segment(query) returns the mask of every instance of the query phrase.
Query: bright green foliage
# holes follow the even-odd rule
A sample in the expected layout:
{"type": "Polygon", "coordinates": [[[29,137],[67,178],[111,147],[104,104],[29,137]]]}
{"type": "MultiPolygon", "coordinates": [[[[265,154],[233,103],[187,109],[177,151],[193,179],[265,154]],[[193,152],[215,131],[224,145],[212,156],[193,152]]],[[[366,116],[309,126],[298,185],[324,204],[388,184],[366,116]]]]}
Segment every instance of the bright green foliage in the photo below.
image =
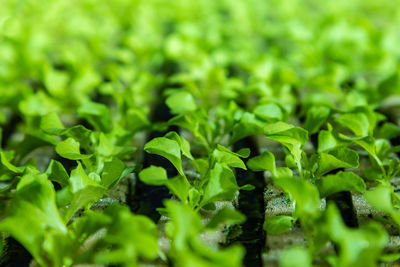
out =
{"type": "Polygon", "coordinates": [[[258,156],[251,158],[247,163],[248,166],[251,170],[256,171],[263,171],[267,170],[271,172],[274,175],[276,175],[275,157],[274,156],[271,152],[267,151],[265,151],[265,152],[258,156]]]}
{"type": "Polygon", "coordinates": [[[80,153],[80,146],[79,142],[78,142],[72,138],[69,138],[57,144],[56,148],[56,152],[61,156],[65,158],[73,160],[86,159],[90,157],[90,155],[84,155],[80,153]]]}
{"type": "Polygon", "coordinates": [[[357,168],[359,165],[359,157],[356,151],[345,147],[341,147],[328,151],[330,152],[323,152],[319,153],[318,164],[318,169],[316,173],[318,175],[323,175],[333,170],[341,168],[357,168]]]}
{"type": "Polygon", "coordinates": [[[127,207],[115,206],[110,206],[104,214],[112,218],[112,222],[108,228],[107,233],[104,237],[104,241],[113,246],[112,249],[103,251],[98,253],[95,258],[95,262],[107,264],[120,264],[123,266],[139,266],[138,261],[139,259],[151,260],[157,258],[158,252],[158,246],[157,239],[158,235],[156,226],[148,217],[137,215],[132,215],[127,207]]]}
{"type": "Polygon", "coordinates": [[[372,223],[372,222],[357,229],[350,229],[346,227],[341,219],[337,209],[333,206],[328,205],[325,216],[326,223],[326,227],[324,230],[328,232],[328,236],[333,242],[339,246],[341,252],[336,258],[330,259],[333,266],[376,266],[379,256],[388,240],[388,236],[383,227],[376,223],[372,223]]]}
{"type": "Polygon", "coordinates": [[[355,192],[364,193],[366,189],[366,186],[362,178],[351,172],[338,172],[337,174],[329,175],[322,177],[318,182],[318,187],[321,197],[325,197],[341,191],[348,191],[355,192]]]}
{"type": "Polygon", "coordinates": [[[392,200],[392,196],[393,194],[390,187],[382,185],[367,191],[365,195],[366,200],[376,209],[379,211],[383,212],[390,215],[399,226],[400,224],[400,211],[393,205],[392,200]]]}
{"type": "Polygon", "coordinates": [[[293,267],[300,266],[311,267],[312,265],[312,260],[307,250],[302,247],[290,247],[288,248],[287,248],[283,251],[281,253],[279,262],[281,267],[293,267]]]}
{"type": "Polygon", "coordinates": [[[163,185],[168,180],[167,175],[167,174],[164,168],[155,166],[151,166],[147,168],[142,170],[139,174],[139,179],[143,182],[150,185],[163,185]]]}
{"type": "Polygon", "coordinates": [[[317,212],[320,205],[319,193],[315,187],[311,184],[301,179],[296,178],[292,177],[290,178],[279,178],[274,181],[274,183],[288,193],[293,200],[296,201],[296,216],[314,216],[317,212]]]}
{"type": "Polygon", "coordinates": [[[263,226],[268,234],[282,234],[294,228],[305,233],[304,245],[284,248],[278,257],[281,266],[378,266],[382,262],[399,260],[398,250],[386,252],[387,234],[377,221],[400,226],[400,197],[394,186],[400,173],[399,146],[394,145],[399,137],[400,56],[399,47],[400,4],[398,0],[338,0],[316,1],[244,0],[160,1],[156,0],[76,1],[2,0],[0,11],[0,190],[0,231],[17,239],[41,266],[73,266],[99,264],[128,266],[153,265],[194,266],[241,266],[244,252],[242,247],[228,245],[225,249],[207,245],[201,238],[213,231],[219,233],[226,224],[242,224],[246,219],[238,211],[225,207],[217,210],[221,201],[240,202],[241,190],[252,190],[254,185],[243,185],[237,172],[267,172],[265,181],[281,189],[292,209],[292,214],[268,217],[263,226]],[[157,244],[164,228],[122,206],[113,205],[100,212],[91,210],[131,198],[114,199],[117,192],[136,193],[135,184],[138,180],[152,186],[166,186],[174,199],[158,210],[168,222],[166,242],[171,245],[162,251],[157,244]],[[324,199],[343,191],[361,194],[378,215],[353,230],[344,225],[340,212],[332,205],[324,206],[324,199]],[[166,170],[152,162],[144,169],[140,168],[144,153],[156,154],[168,160],[179,171],[176,177],[168,177],[166,170]],[[255,138],[260,147],[233,151],[247,137],[255,138]],[[325,253],[327,244],[334,244],[338,250],[330,256],[325,253]],[[163,132],[163,136],[144,142],[151,132],[163,132]],[[166,104],[165,110],[158,115],[156,106],[166,104]],[[202,223],[204,213],[212,217],[207,223],[202,223]]]}
{"type": "Polygon", "coordinates": [[[289,230],[292,226],[293,220],[295,220],[291,217],[289,216],[279,215],[281,216],[277,216],[271,217],[266,219],[263,227],[265,231],[269,234],[280,234],[285,232],[289,230]]]}
{"type": "MultiPolygon", "coordinates": [[[[42,241],[48,239],[50,243],[60,238],[64,239],[64,243],[69,241],[67,237],[67,228],[59,214],[56,204],[55,193],[52,185],[44,174],[26,174],[21,180],[18,185],[16,194],[8,210],[8,217],[0,223],[0,230],[9,233],[25,247],[42,266],[63,266],[65,259],[57,253],[53,254],[52,248],[42,241]]],[[[67,243],[62,248],[58,246],[54,248],[55,250],[71,249],[67,243]]],[[[68,251],[64,251],[64,255],[68,255],[68,251]]]]}
{"type": "Polygon", "coordinates": [[[194,111],[196,109],[196,105],[194,101],[193,97],[190,93],[183,91],[176,90],[176,91],[171,92],[171,93],[166,100],[166,103],[173,113],[182,113],[190,111],[194,111]]]}
{"type": "Polygon", "coordinates": [[[144,149],[147,153],[156,154],[162,156],[166,158],[173,164],[180,174],[183,174],[181,158],[181,151],[180,146],[178,142],[165,137],[160,137],[152,140],[145,145],[144,149]]]}
{"type": "MultiPolygon", "coordinates": [[[[204,227],[201,223],[200,216],[189,208],[181,205],[173,201],[169,201],[165,203],[171,220],[166,227],[166,233],[172,239],[171,248],[171,256],[174,260],[176,266],[216,266],[241,266],[241,260],[244,252],[242,248],[234,246],[224,249],[218,250],[205,244],[198,236],[204,231],[204,227]]],[[[228,222],[232,222],[232,215],[228,215],[225,210],[225,214],[219,221],[227,220],[228,222]]],[[[212,227],[219,223],[216,221],[211,224],[212,227]]],[[[242,221],[240,220],[234,219],[235,223],[242,221]]]]}

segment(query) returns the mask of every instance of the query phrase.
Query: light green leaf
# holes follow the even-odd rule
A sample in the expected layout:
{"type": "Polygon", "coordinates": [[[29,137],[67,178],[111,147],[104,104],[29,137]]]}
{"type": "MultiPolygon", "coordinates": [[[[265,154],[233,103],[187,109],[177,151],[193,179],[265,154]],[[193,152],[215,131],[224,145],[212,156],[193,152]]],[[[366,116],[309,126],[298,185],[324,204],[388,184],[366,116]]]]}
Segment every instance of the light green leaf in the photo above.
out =
{"type": "Polygon", "coordinates": [[[238,211],[227,206],[224,206],[222,209],[218,210],[218,211],[212,218],[206,226],[206,228],[213,229],[217,228],[222,223],[231,225],[235,224],[239,224],[243,223],[246,219],[246,218],[243,214],[238,211]]]}
{"type": "Polygon", "coordinates": [[[68,159],[75,160],[86,159],[91,157],[91,155],[85,155],[80,153],[80,146],[79,142],[72,138],[67,138],[66,140],[62,141],[56,145],[56,152],[61,156],[68,159]]]}
{"type": "Polygon", "coordinates": [[[186,204],[189,193],[190,185],[186,178],[181,175],[179,175],[175,177],[166,181],[165,184],[171,192],[172,193],[178,197],[184,204],[185,202],[186,204]]]}
{"type": "Polygon", "coordinates": [[[71,202],[67,209],[66,209],[63,217],[65,222],[69,222],[72,217],[78,210],[87,206],[89,206],[99,200],[106,192],[106,188],[98,185],[86,185],[85,187],[74,192],[71,202]]]}
{"type": "Polygon", "coordinates": [[[376,266],[378,260],[388,240],[388,236],[384,228],[380,224],[373,222],[363,225],[359,228],[353,229],[346,227],[338,210],[334,204],[328,204],[325,214],[325,223],[321,224],[321,227],[324,226],[327,233],[333,242],[338,245],[340,253],[339,253],[337,261],[337,266],[376,266]]]}
{"type": "Polygon", "coordinates": [[[281,188],[286,192],[290,194],[291,198],[296,201],[296,214],[303,216],[314,216],[317,212],[320,205],[320,200],[319,193],[316,187],[308,182],[302,179],[296,178],[277,178],[279,179],[274,179],[274,183],[281,188]]]}
{"type": "Polygon", "coordinates": [[[108,108],[106,105],[94,102],[87,102],[81,106],[78,110],[79,116],[82,118],[84,118],[98,130],[106,133],[112,130],[112,119],[108,108]]]}
{"type": "Polygon", "coordinates": [[[216,160],[216,161],[220,163],[224,163],[231,167],[238,168],[240,168],[246,170],[246,167],[244,163],[240,157],[235,153],[220,145],[218,145],[216,149],[213,152],[213,156],[216,160]]]}
{"type": "Polygon", "coordinates": [[[285,248],[281,253],[279,257],[279,266],[284,267],[296,267],[300,266],[305,267],[311,267],[312,265],[312,259],[310,253],[306,250],[308,249],[298,246],[292,246],[294,247],[285,248]]]}
{"type": "Polygon", "coordinates": [[[152,165],[152,166],[142,170],[139,174],[139,179],[143,182],[150,185],[164,185],[168,179],[166,171],[164,168],[152,165]]]}
{"type": "Polygon", "coordinates": [[[264,133],[266,134],[267,138],[277,141],[287,148],[293,156],[299,170],[301,169],[301,160],[302,148],[306,143],[308,139],[308,132],[300,127],[295,127],[292,125],[281,122],[271,124],[267,125],[264,129],[264,133]]]}
{"type": "Polygon", "coordinates": [[[345,191],[364,193],[366,189],[366,186],[362,178],[352,172],[346,172],[340,171],[338,173],[322,177],[318,182],[318,186],[320,194],[323,198],[338,192],[345,191]]]}
{"type": "Polygon", "coordinates": [[[260,120],[256,118],[254,114],[245,112],[247,113],[244,113],[240,120],[240,122],[235,125],[233,129],[232,136],[230,142],[230,144],[232,144],[239,140],[240,140],[248,136],[259,134],[262,134],[265,123],[260,120]]]}
{"type": "Polygon", "coordinates": [[[242,149],[238,150],[235,154],[239,156],[240,157],[244,158],[248,158],[250,156],[251,150],[248,148],[240,148],[242,149]]]}
{"type": "Polygon", "coordinates": [[[254,111],[253,111],[255,115],[264,120],[269,121],[273,121],[280,120],[283,118],[283,114],[281,109],[280,106],[274,103],[269,103],[267,104],[263,104],[256,107],[255,107],[254,111]]]}
{"type": "Polygon", "coordinates": [[[111,265],[134,266],[139,266],[139,260],[153,260],[157,257],[159,249],[157,240],[158,234],[156,225],[148,218],[144,216],[132,214],[127,207],[116,205],[112,205],[105,210],[104,214],[113,219],[107,228],[107,232],[104,239],[110,246],[101,251],[96,251],[95,262],[99,264],[111,265]]]}
{"type": "Polygon", "coordinates": [[[217,162],[211,170],[209,176],[209,180],[204,190],[204,194],[200,206],[203,206],[212,202],[220,200],[229,200],[233,199],[235,195],[239,188],[236,182],[236,179],[231,169],[228,167],[217,162]]]}
{"type": "Polygon", "coordinates": [[[287,216],[282,215],[278,216],[275,216],[267,218],[264,223],[263,228],[269,234],[281,234],[288,231],[292,227],[294,219],[290,216],[287,216]]]}
{"type": "Polygon", "coordinates": [[[108,161],[105,162],[104,165],[101,177],[102,185],[107,188],[110,188],[117,184],[123,177],[123,174],[126,169],[126,167],[124,163],[119,159],[117,157],[113,157],[112,160],[108,161]]]}
{"type": "Polygon", "coordinates": [[[332,131],[323,130],[319,132],[318,137],[318,151],[319,153],[331,150],[332,149],[345,146],[351,144],[351,141],[340,138],[338,134],[336,132],[332,131]]]}
{"type": "Polygon", "coordinates": [[[78,162],[78,167],[71,171],[70,180],[69,178],[70,187],[72,193],[75,193],[89,185],[93,185],[94,186],[99,184],[97,182],[92,180],[86,173],[83,168],[80,162],[78,162]]]}
{"type": "Polygon", "coordinates": [[[175,167],[181,175],[184,175],[182,168],[181,158],[181,154],[180,145],[176,141],[169,139],[165,137],[157,137],[145,144],[144,150],[148,153],[152,154],[156,154],[164,157],[170,161],[175,167]]]}
{"type": "Polygon", "coordinates": [[[64,94],[69,91],[67,89],[66,91],[67,84],[69,80],[69,76],[67,72],[59,71],[54,69],[50,67],[46,67],[44,73],[44,83],[47,89],[51,95],[58,97],[63,97],[67,96],[64,94]]]}
{"type": "Polygon", "coordinates": [[[377,210],[385,213],[391,216],[399,226],[400,224],[400,211],[393,206],[391,194],[391,189],[389,186],[381,185],[380,185],[370,190],[369,190],[364,194],[365,198],[370,205],[377,210]]]}
{"type": "Polygon", "coordinates": [[[335,169],[344,168],[357,168],[359,164],[359,157],[357,152],[351,149],[344,147],[340,147],[329,151],[329,152],[325,153],[323,152],[319,154],[318,165],[317,175],[323,175],[335,169]]]}
{"type": "Polygon", "coordinates": [[[178,135],[176,132],[173,131],[166,134],[165,137],[175,141],[179,144],[181,150],[183,155],[190,159],[194,160],[193,156],[191,155],[190,148],[190,143],[184,138],[178,135]]]}
{"type": "Polygon", "coordinates": [[[169,254],[176,266],[202,266],[237,267],[242,266],[242,259],[244,255],[244,251],[241,247],[235,246],[231,246],[225,249],[217,249],[209,245],[202,240],[200,236],[204,229],[199,214],[193,210],[188,206],[180,204],[172,200],[167,200],[165,204],[168,215],[171,219],[166,228],[166,233],[172,242],[169,254]]]}
{"type": "Polygon", "coordinates": [[[180,90],[175,90],[167,97],[166,102],[167,106],[168,106],[173,114],[177,114],[196,110],[197,106],[196,105],[193,97],[189,92],[180,90]]]}
{"type": "Polygon", "coordinates": [[[48,167],[47,168],[45,173],[48,175],[49,180],[51,180],[57,182],[61,187],[65,187],[68,186],[69,182],[69,177],[64,167],[61,163],[57,161],[52,159],[50,162],[48,167]]]}
{"type": "Polygon", "coordinates": [[[67,229],[60,216],[56,205],[55,192],[53,186],[44,174],[33,175],[35,174],[29,174],[22,177],[18,185],[16,193],[11,202],[8,212],[8,216],[0,222],[0,231],[8,233],[22,244],[42,266],[49,266],[46,259],[43,255],[43,239],[54,233],[66,239],[67,229]]]}
{"type": "MultiPolygon", "coordinates": [[[[24,167],[18,167],[12,164],[7,157],[7,153],[2,151],[1,153],[0,151],[1,163],[2,165],[6,167],[9,171],[19,174],[23,172],[24,171],[24,167]]],[[[9,155],[11,155],[10,153],[9,155]]]]}
{"type": "Polygon", "coordinates": [[[370,126],[368,118],[364,113],[356,112],[358,113],[350,113],[341,115],[340,117],[336,119],[336,121],[350,129],[355,135],[361,137],[368,136],[369,132],[369,128],[370,126]]]}
{"type": "Polygon", "coordinates": [[[41,118],[40,127],[43,131],[49,134],[60,135],[58,134],[62,133],[65,128],[58,116],[56,112],[52,112],[45,115],[41,118]]]}
{"type": "Polygon", "coordinates": [[[324,106],[312,106],[307,112],[306,119],[304,124],[304,128],[311,134],[312,134],[316,133],[325,122],[329,116],[330,114],[330,110],[328,107],[324,106]]]}
{"type": "Polygon", "coordinates": [[[275,159],[274,155],[270,152],[266,151],[262,153],[262,154],[255,157],[249,159],[247,163],[247,165],[251,170],[256,171],[269,171],[273,174],[272,175],[276,176],[276,170],[275,159]]]}
{"type": "Polygon", "coordinates": [[[400,127],[392,123],[385,122],[381,128],[379,128],[377,135],[380,137],[378,138],[388,139],[392,139],[398,136],[400,136],[400,127]]]}

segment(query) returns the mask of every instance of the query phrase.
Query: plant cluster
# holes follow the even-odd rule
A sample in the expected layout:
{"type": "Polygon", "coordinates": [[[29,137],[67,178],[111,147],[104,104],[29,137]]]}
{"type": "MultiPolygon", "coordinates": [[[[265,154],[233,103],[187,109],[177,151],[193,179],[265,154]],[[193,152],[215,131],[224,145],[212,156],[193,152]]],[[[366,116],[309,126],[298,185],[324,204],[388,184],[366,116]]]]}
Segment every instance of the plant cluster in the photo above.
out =
{"type": "Polygon", "coordinates": [[[246,221],[246,217],[235,208],[239,193],[255,189],[253,184],[242,185],[236,174],[238,168],[250,172],[263,172],[270,182],[285,193],[292,207],[292,214],[268,217],[263,224],[267,235],[278,235],[300,226],[306,237],[306,245],[286,247],[279,255],[280,266],[376,266],[381,262],[391,262],[400,259],[400,249],[390,253],[384,250],[390,238],[384,224],[400,226],[400,196],[396,190],[400,169],[398,154],[400,150],[400,31],[400,3],[396,0],[314,1],[243,0],[165,1],[160,0],[68,1],[6,0],[1,3],[0,16],[0,216],[1,247],[5,255],[8,237],[15,238],[32,256],[35,264],[43,267],[88,264],[135,266],[150,264],[161,266],[241,266],[246,253],[243,244],[209,244],[203,236],[225,229],[226,234],[246,221]],[[116,197],[115,192],[127,184],[133,188],[137,182],[166,188],[172,195],[158,211],[166,221],[165,225],[130,210],[123,196],[116,197]],[[338,206],[326,199],[340,192],[351,192],[362,196],[378,215],[356,228],[346,225],[338,206]],[[156,165],[142,166],[143,154],[152,154],[166,159],[177,173],[172,178],[166,168],[156,165]],[[246,138],[255,138],[260,145],[260,154],[247,148],[233,151],[234,144],[246,138]],[[169,118],[152,118],[152,110],[164,103],[173,115],[169,118]],[[144,135],[161,131],[163,135],[144,142],[144,135]],[[284,156],[270,148],[268,144],[279,145],[284,156]],[[335,248],[333,253],[325,253],[331,243],[335,248]],[[167,246],[162,245],[161,238],[167,239],[167,246]],[[206,220],[204,213],[213,214],[206,220]],[[99,202],[107,207],[99,209],[99,202]]]}

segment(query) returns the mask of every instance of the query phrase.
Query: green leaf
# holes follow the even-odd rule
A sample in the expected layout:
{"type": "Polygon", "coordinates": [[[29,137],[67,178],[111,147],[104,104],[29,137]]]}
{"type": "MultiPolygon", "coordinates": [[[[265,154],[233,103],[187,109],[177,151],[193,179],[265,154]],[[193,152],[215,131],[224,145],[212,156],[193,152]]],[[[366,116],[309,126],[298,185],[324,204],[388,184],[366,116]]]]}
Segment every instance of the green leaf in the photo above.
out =
{"type": "Polygon", "coordinates": [[[96,151],[99,155],[103,157],[108,158],[115,155],[115,151],[114,153],[115,147],[111,142],[104,133],[101,133],[100,132],[98,141],[99,139],[98,145],[96,149],[96,151]]]}
{"type": "Polygon", "coordinates": [[[166,134],[165,137],[175,141],[179,144],[181,150],[183,155],[192,160],[194,160],[193,156],[191,155],[190,148],[190,143],[185,139],[177,134],[177,133],[173,131],[166,134]]]}
{"type": "Polygon", "coordinates": [[[164,185],[168,179],[166,170],[164,168],[156,166],[151,165],[151,166],[147,168],[142,170],[139,174],[139,179],[143,182],[150,185],[164,185]]]}
{"type": "Polygon", "coordinates": [[[175,177],[166,181],[165,184],[171,192],[179,198],[183,203],[187,202],[188,195],[189,193],[190,185],[186,178],[187,177],[181,176],[183,175],[179,175],[175,177]]]}
{"type": "Polygon", "coordinates": [[[112,130],[112,119],[108,107],[103,104],[98,103],[94,102],[87,102],[84,104],[78,109],[79,117],[84,118],[98,130],[106,133],[112,130]]]}
{"type": "Polygon", "coordinates": [[[235,176],[230,168],[220,163],[216,163],[214,167],[211,170],[209,176],[209,180],[204,190],[204,194],[200,206],[203,206],[212,202],[222,200],[232,200],[239,189],[238,185],[237,185],[235,176]]]}
{"type": "Polygon", "coordinates": [[[181,175],[184,175],[182,168],[181,157],[181,153],[180,146],[176,141],[169,139],[165,137],[157,137],[145,144],[144,150],[148,153],[152,154],[156,154],[164,157],[170,161],[175,167],[181,175]]]}
{"type": "Polygon", "coordinates": [[[92,185],[90,184],[74,192],[71,202],[67,209],[66,209],[63,217],[65,222],[69,222],[73,215],[80,209],[84,207],[89,206],[99,200],[106,192],[106,188],[98,185],[92,185]]]}
{"type": "Polygon", "coordinates": [[[282,110],[281,110],[280,106],[274,103],[270,103],[266,104],[263,104],[256,107],[255,107],[254,111],[253,111],[255,115],[262,119],[266,121],[273,121],[282,120],[283,116],[282,110]]]}
{"type": "Polygon", "coordinates": [[[319,132],[318,137],[318,151],[319,153],[331,150],[332,149],[345,146],[351,144],[351,141],[340,138],[336,132],[332,131],[323,130],[319,132]]]}
{"type": "Polygon", "coordinates": [[[80,240],[84,240],[94,234],[102,228],[112,223],[112,219],[103,212],[97,212],[90,210],[86,210],[81,216],[77,218],[71,223],[71,227],[74,233],[78,236],[80,240]]]}
{"type": "Polygon", "coordinates": [[[388,240],[388,236],[384,228],[380,224],[373,222],[363,225],[359,228],[355,229],[348,228],[344,223],[340,214],[336,206],[332,204],[328,204],[325,214],[325,222],[320,225],[324,226],[326,231],[333,243],[338,245],[340,253],[336,262],[337,266],[375,266],[388,240]]]}
{"type": "Polygon", "coordinates": [[[366,192],[365,192],[364,196],[367,201],[373,208],[377,210],[385,213],[391,216],[399,226],[400,224],[400,212],[394,206],[392,202],[391,189],[392,191],[391,187],[383,185],[380,185],[366,192]]]}
{"type": "Polygon", "coordinates": [[[55,234],[67,241],[67,229],[60,216],[56,205],[55,192],[53,186],[44,174],[33,175],[35,174],[29,174],[22,177],[18,185],[16,193],[11,202],[8,212],[8,216],[0,222],[0,230],[9,234],[18,241],[30,252],[37,262],[43,266],[49,266],[48,259],[44,255],[46,252],[52,254],[53,251],[43,252],[43,239],[55,234]]]}
{"type": "Polygon", "coordinates": [[[103,212],[109,217],[112,218],[112,223],[110,223],[105,236],[104,240],[110,245],[101,251],[96,251],[95,262],[99,264],[112,265],[139,266],[139,260],[153,260],[157,257],[159,249],[157,240],[158,236],[157,226],[148,218],[144,216],[132,214],[127,207],[116,205],[112,205],[103,212]]]}
{"type": "Polygon", "coordinates": [[[304,128],[311,134],[318,132],[318,131],[325,122],[326,121],[330,114],[330,110],[328,107],[324,106],[312,106],[307,112],[306,119],[304,124],[304,128]]]}
{"type": "Polygon", "coordinates": [[[80,153],[80,146],[79,142],[72,138],[67,138],[67,139],[57,144],[56,148],[56,152],[62,157],[69,159],[74,160],[86,159],[91,157],[91,155],[85,155],[80,153]]]}
{"type": "Polygon", "coordinates": [[[394,253],[390,254],[385,254],[380,257],[379,260],[385,262],[394,262],[400,259],[400,253],[394,253]]]}
{"type": "Polygon", "coordinates": [[[248,158],[250,156],[251,150],[248,148],[243,148],[239,150],[236,153],[234,153],[240,157],[244,158],[248,158]]]}
{"type": "Polygon", "coordinates": [[[21,173],[24,171],[24,167],[18,167],[12,164],[7,157],[7,153],[5,152],[0,152],[1,162],[1,163],[5,168],[14,173],[20,174],[21,173]]]}
{"type": "Polygon", "coordinates": [[[47,89],[51,95],[58,97],[66,97],[65,93],[69,91],[67,89],[66,91],[68,80],[69,82],[69,76],[67,72],[59,71],[54,69],[50,67],[46,67],[44,73],[44,83],[47,89]]]}
{"type": "Polygon", "coordinates": [[[60,133],[60,136],[64,136],[73,138],[74,139],[79,142],[82,147],[88,151],[90,151],[91,142],[91,138],[90,137],[92,133],[93,132],[81,125],[77,125],[70,128],[64,130],[64,131],[60,133]]]}
{"type": "Polygon", "coordinates": [[[292,246],[294,247],[285,248],[281,253],[279,257],[279,266],[284,267],[296,267],[300,266],[305,267],[309,267],[313,266],[312,263],[312,259],[310,254],[305,248],[298,246],[292,246]]]}
{"type": "Polygon", "coordinates": [[[364,113],[356,112],[358,113],[350,113],[341,115],[340,117],[336,119],[337,122],[345,126],[351,130],[355,135],[361,137],[368,136],[370,126],[368,118],[364,113]]]}
{"type": "Polygon", "coordinates": [[[119,159],[113,156],[112,160],[108,161],[105,162],[104,165],[101,177],[102,185],[107,188],[110,188],[117,184],[123,177],[124,176],[123,174],[126,169],[126,167],[124,163],[119,159]]]}
{"type": "Polygon", "coordinates": [[[220,145],[217,145],[217,147],[213,152],[213,156],[216,160],[216,161],[220,163],[224,163],[231,167],[244,169],[245,170],[247,169],[244,163],[240,158],[239,155],[235,153],[220,145]]]}
{"type": "Polygon", "coordinates": [[[248,160],[247,165],[251,170],[256,171],[270,171],[274,177],[275,175],[276,177],[276,170],[275,159],[274,155],[270,152],[269,151],[265,151],[260,155],[254,157],[248,160]]]}
{"type": "Polygon", "coordinates": [[[282,215],[278,216],[275,216],[267,218],[264,223],[263,229],[269,234],[281,234],[288,231],[292,226],[294,220],[291,216],[287,216],[282,215]]]}
{"type": "Polygon", "coordinates": [[[319,193],[316,187],[308,182],[298,178],[277,178],[279,179],[274,179],[274,183],[281,188],[286,192],[290,194],[291,198],[296,201],[296,212],[301,216],[314,216],[318,210],[320,203],[319,193]]]}
{"type": "Polygon", "coordinates": [[[45,172],[48,176],[49,180],[57,182],[61,187],[65,187],[68,186],[69,182],[69,177],[64,167],[61,163],[57,161],[52,159],[49,164],[45,172]]]}
{"type": "Polygon", "coordinates": [[[126,125],[126,129],[130,131],[131,133],[135,133],[139,131],[143,130],[150,126],[150,122],[149,121],[146,117],[146,112],[141,109],[132,107],[128,110],[125,115],[124,125],[126,125]]]}
{"type": "Polygon", "coordinates": [[[285,145],[293,144],[299,144],[300,146],[304,146],[308,139],[308,132],[300,127],[296,127],[292,125],[281,122],[270,124],[265,127],[264,130],[265,135],[269,138],[280,142],[285,145]]]}
{"type": "Polygon", "coordinates": [[[200,200],[201,196],[200,192],[195,188],[193,187],[189,189],[188,195],[189,199],[189,204],[190,202],[191,207],[193,207],[197,206],[200,200]]]}
{"type": "Polygon", "coordinates": [[[73,170],[72,169],[69,181],[71,189],[71,192],[75,193],[89,185],[93,185],[94,186],[99,184],[98,182],[93,180],[87,175],[80,162],[78,162],[78,166],[73,170]]]}
{"type": "Polygon", "coordinates": [[[321,197],[326,197],[335,193],[343,191],[348,191],[355,192],[364,193],[366,189],[366,186],[362,178],[352,172],[344,172],[342,171],[335,174],[322,177],[318,182],[318,186],[321,197]]]}
{"type": "Polygon", "coordinates": [[[398,93],[398,89],[400,85],[400,82],[399,73],[397,70],[395,71],[383,79],[378,85],[378,90],[380,94],[384,97],[387,97],[393,95],[391,94],[396,94],[397,91],[398,93]]]}
{"type": "Polygon", "coordinates": [[[354,139],[354,142],[361,146],[363,148],[372,156],[376,159],[377,159],[376,148],[375,142],[374,138],[370,137],[363,137],[365,138],[358,139],[354,139]]]}
{"type": "Polygon", "coordinates": [[[256,118],[254,114],[245,112],[247,113],[244,113],[239,122],[234,126],[230,143],[231,144],[248,136],[259,134],[262,134],[265,123],[260,120],[256,118]]]}
{"type": "Polygon", "coordinates": [[[59,135],[65,128],[58,116],[56,112],[52,112],[45,115],[41,118],[40,127],[43,131],[49,134],[59,135]]]}
{"type": "Polygon", "coordinates": [[[359,157],[357,152],[351,149],[344,147],[340,147],[329,151],[329,152],[325,153],[323,152],[319,154],[318,165],[317,175],[323,175],[333,170],[341,168],[357,168],[359,164],[359,157]]]}
{"type": "Polygon", "coordinates": [[[167,106],[168,106],[173,114],[177,114],[196,110],[197,106],[196,105],[193,97],[189,92],[181,90],[175,90],[167,97],[166,102],[167,106]]]}
{"type": "Polygon", "coordinates": [[[386,122],[386,124],[385,122],[381,128],[380,127],[377,134],[379,138],[388,139],[392,139],[398,137],[396,136],[400,136],[400,127],[392,123],[390,123],[386,122]]]}
{"type": "Polygon", "coordinates": [[[16,153],[19,158],[24,158],[30,153],[37,148],[42,147],[56,145],[59,141],[54,137],[39,131],[33,131],[35,132],[28,133],[24,135],[24,137],[23,141],[19,143],[17,148],[16,149],[16,153]]]}
{"type": "Polygon", "coordinates": [[[172,242],[169,254],[176,266],[202,266],[237,267],[242,266],[242,259],[244,255],[244,251],[241,247],[235,246],[231,246],[225,249],[218,249],[205,243],[200,237],[200,235],[204,229],[199,214],[195,212],[189,207],[178,203],[172,200],[166,200],[165,204],[168,215],[171,219],[166,228],[166,233],[172,242]]]}
{"type": "Polygon", "coordinates": [[[239,224],[243,223],[246,219],[246,217],[241,213],[227,206],[225,206],[217,212],[208,223],[205,227],[209,229],[214,229],[218,227],[221,224],[227,224],[231,225],[235,224],[239,224]]]}
{"type": "Polygon", "coordinates": [[[301,160],[302,148],[306,143],[308,139],[308,132],[300,127],[296,127],[292,125],[281,122],[271,124],[267,125],[264,129],[264,133],[266,134],[267,138],[277,141],[286,147],[290,152],[293,156],[297,164],[299,171],[301,168],[301,160]]]}

